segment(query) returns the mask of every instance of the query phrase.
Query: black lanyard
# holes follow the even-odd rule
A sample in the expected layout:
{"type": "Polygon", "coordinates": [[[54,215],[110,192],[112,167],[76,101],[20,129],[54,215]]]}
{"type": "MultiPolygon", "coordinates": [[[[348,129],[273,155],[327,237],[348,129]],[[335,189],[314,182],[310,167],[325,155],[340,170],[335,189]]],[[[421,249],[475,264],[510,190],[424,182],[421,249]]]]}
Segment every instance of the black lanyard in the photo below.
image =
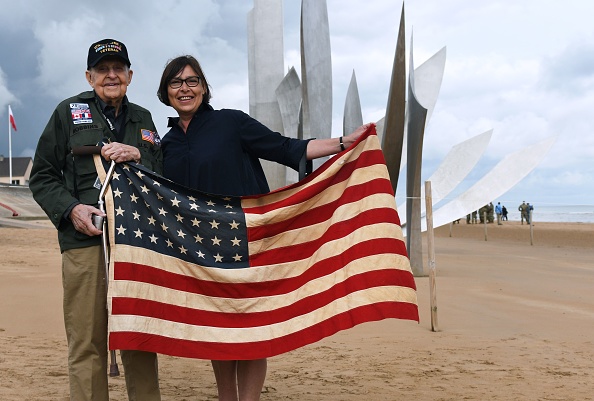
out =
{"type": "MultiPolygon", "coordinates": [[[[104,112],[103,108],[101,107],[102,105],[96,96],[95,100],[97,107],[107,124],[109,129],[116,140],[120,141],[124,138],[120,138],[120,134],[118,130],[116,129],[115,122],[110,119],[104,112]]],[[[125,114],[123,102],[121,106],[121,112],[125,114]]],[[[122,124],[125,124],[125,120],[126,116],[124,115],[123,117],[124,121],[122,121],[122,124]]]]}

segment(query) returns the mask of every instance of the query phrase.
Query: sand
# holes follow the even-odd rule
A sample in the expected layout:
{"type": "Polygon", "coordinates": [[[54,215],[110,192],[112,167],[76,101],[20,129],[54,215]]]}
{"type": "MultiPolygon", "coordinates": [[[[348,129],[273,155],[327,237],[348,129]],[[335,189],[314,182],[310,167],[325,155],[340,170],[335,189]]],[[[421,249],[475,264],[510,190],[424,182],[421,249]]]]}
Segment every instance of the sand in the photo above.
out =
{"type": "MultiPolygon", "coordinates": [[[[531,246],[529,226],[507,221],[503,226],[489,224],[485,242],[484,225],[457,225],[441,227],[436,232],[437,332],[431,331],[428,277],[416,277],[421,322],[390,320],[363,324],[317,343],[269,360],[269,372],[261,400],[347,400],[594,400],[594,388],[594,224],[535,223],[531,246]]],[[[0,228],[0,400],[68,400],[68,379],[66,373],[66,346],[61,308],[61,283],[60,260],[55,231],[51,229],[0,228]]],[[[161,389],[164,400],[216,400],[216,391],[209,361],[160,356],[161,389]]],[[[126,400],[123,377],[110,379],[112,400],[126,400]]]]}

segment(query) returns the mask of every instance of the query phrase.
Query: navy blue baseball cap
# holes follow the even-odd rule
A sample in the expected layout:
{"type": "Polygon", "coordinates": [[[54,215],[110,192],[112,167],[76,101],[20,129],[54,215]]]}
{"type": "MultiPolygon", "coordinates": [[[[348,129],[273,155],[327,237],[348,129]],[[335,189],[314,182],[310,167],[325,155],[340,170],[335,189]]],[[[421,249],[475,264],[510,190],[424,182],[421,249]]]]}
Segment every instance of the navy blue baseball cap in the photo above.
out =
{"type": "Polygon", "coordinates": [[[104,39],[91,45],[88,52],[87,66],[88,70],[98,64],[104,57],[111,56],[115,56],[120,58],[130,67],[131,64],[128,57],[128,53],[126,47],[123,43],[113,39],[104,39]]]}

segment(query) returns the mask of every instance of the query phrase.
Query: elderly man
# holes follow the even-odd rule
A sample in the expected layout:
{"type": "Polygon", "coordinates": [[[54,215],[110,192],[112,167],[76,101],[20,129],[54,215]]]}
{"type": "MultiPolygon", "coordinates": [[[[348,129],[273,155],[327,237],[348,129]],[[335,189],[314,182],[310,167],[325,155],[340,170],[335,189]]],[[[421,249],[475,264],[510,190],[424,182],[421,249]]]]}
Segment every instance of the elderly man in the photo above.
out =
{"type": "MultiPolygon", "coordinates": [[[[86,79],[93,89],[63,101],[57,106],[39,139],[30,180],[30,187],[34,197],[58,230],[58,238],[62,256],[63,298],[64,319],[68,345],[68,363],[70,386],[70,400],[109,400],[107,377],[107,322],[105,273],[100,236],[102,232],[93,225],[92,215],[104,215],[97,207],[100,186],[92,158],[88,156],[73,156],[72,149],[76,147],[106,143],[101,150],[102,157],[117,162],[136,161],[157,172],[162,171],[162,156],[159,137],[149,111],[128,101],[126,93],[133,74],[125,45],[113,39],[105,39],[91,45],[88,53],[86,79]]],[[[147,401],[160,400],[156,354],[138,351],[121,351],[129,400],[147,401]]]]}

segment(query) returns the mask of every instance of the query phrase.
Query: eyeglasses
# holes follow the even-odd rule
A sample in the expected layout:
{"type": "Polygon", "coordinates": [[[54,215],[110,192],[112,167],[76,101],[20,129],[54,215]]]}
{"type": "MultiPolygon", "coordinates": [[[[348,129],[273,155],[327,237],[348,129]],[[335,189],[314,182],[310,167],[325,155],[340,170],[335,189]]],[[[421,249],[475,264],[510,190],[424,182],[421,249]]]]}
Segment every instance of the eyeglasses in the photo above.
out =
{"type": "Polygon", "coordinates": [[[199,85],[201,81],[201,77],[197,76],[192,76],[185,79],[173,78],[175,79],[170,80],[169,84],[170,88],[175,89],[179,88],[183,85],[184,81],[188,87],[195,87],[199,85]]]}

